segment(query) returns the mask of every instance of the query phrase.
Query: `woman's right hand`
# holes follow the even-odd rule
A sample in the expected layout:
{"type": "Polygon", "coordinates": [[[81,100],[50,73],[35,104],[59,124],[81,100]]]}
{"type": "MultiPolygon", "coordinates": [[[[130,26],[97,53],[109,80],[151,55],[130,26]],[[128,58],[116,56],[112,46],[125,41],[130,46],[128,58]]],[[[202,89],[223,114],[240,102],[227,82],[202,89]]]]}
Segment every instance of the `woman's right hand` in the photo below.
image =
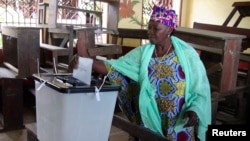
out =
{"type": "Polygon", "coordinates": [[[78,66],[79,60],[78,62],[79,58],[78,54],[75,54],[72,58],[69,64],[69,68],[67,69],[71,70],[76,69],[78,66]]]}

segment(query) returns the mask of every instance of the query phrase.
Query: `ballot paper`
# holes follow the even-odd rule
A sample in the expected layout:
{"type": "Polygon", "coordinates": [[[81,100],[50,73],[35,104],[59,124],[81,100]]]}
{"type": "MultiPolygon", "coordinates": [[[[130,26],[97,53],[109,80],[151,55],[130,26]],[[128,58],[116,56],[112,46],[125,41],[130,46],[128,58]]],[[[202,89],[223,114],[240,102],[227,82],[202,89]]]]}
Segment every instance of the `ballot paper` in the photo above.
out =
{"type": "Polygon", "coordinates": [[[90,85],[91,83],[91,77],[92,71],[93,59],[83,57],[79,57],[78,63],[78,67],[77,68],[73,70],[73,77],[78,79],[83,82],[87,84],[85,85],[90,85]]]}

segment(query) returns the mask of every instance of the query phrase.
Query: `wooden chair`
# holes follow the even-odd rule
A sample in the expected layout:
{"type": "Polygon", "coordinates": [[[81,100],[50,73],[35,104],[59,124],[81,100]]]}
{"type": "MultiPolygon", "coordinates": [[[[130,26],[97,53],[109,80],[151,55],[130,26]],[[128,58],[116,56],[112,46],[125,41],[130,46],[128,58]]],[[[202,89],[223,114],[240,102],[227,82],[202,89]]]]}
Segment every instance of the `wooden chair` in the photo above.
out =
{"type": "Polygon", "coordinates": [[[80,55],[85,56],[81,53],[86,51],[82,51],[87,49],[88,52],[91,57],[102,56],[109,58],[113,58],[115,56],[113,55],[118,55],[122,54],[122,50],[121,46],[117,44],[117,35],[116,31],[102,31],[101,35],[102,34],[107,34],[110,38],[111,36],[111,41],[106,43],[100,44],[96,44],[95,40],[96,32],[96,28],[80,28],[75,30],[77,30],[77,38],[78,36],[77,45],[77,53],[80,55]]]}
{"type": "MultiPolygon", "coordinates": [[[[73,49],[74,31],[73,26],[68,26],[68,27],[61,29],[50,29],[49,28],[50,36],[53,36],[53,33],[57,33],[57,34],[62,35],[63,35],[62,41],[59,46],[50,44],[51,43],[46,43],[42,42],[42,31],[40,34],[40,46],[41,50],[44,50],[51,53],[52,54],[52,58],[53,60],[48,61],[50,65],[51,64],[52,64],[54,72],[57,73],[58,71],[57,67],[61,67],[65,69],[68,69],[67,66],[71,59],[73,55],[73,49]],[[68,61],[61,63],[58,62],[59,55],[60,56],[66,56],[68,59],[68,61]],[[67,44],[69,41],[69,45],[67,48],[67,44]]],[[[45,59],[45,60],[50,57],[44,57],[45,59]]],[[[55,35],[56,37],[57,35],[55,34],[55,35]]]]}

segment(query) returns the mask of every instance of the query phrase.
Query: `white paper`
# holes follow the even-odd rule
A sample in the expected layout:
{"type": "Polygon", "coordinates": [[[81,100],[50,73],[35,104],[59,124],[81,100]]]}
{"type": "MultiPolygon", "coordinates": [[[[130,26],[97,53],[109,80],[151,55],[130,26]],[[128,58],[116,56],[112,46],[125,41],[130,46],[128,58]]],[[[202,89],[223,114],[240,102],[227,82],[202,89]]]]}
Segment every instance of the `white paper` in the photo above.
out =
{"type": "Polygon", "coordinates": [[[77,78],[78,79],[88,85],[90,85],[91,81],[92,68],[93,60],[93,59],[81,57],[80,56],[78,62],[78,66],[77,68],[73,70],[73,77],[77,78]]]}

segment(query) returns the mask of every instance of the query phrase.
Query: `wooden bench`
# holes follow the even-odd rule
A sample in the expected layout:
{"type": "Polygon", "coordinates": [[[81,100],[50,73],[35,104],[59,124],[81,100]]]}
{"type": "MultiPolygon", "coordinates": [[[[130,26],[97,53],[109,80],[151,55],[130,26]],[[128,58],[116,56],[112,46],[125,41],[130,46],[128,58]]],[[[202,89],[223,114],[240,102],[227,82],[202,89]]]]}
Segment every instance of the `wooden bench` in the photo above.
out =
{"type": "Polygon", "coordinates": [[[0,78],[1,96],[2,101],[1,106],[2,109],[1,114],[1,122],[3,125],[3,129],[0,130],[0,132],[4,132],[10,130],[14,130],[24,128],[23,121],[23,110],[24,88],[24,81],[34,73],[37,73],[37,58],[39,58],[39,34],[40,28],[34,27],[9,26],[2,26],[1,29],[2,33],[3,45],[3,66],[15,72],[16,76],[12,78],[0,78]]]}
{"type": "Polygon", "coordinates": [[[75,37],[73,26],[65,26],[65,27],[49,29],[46,30],[47,33],[40,32],[40,48],[42,53],[43,51],[44,55],[39,58],[44,60],[44,62],[42,62],[42,67],[41,69],[44,69],[43,66],[46,66],[46,64],[52,65],[53,67],[53,73],[57,73],[58,71],[58,69],[56,68],[60,67],[67,71],[68,69],[66,65],[68,65],[74,53],[73,46],[73,41],[75,37]],[[46,34],[46,36],[49,36],[50,34],[51,39],[50,43],[44,41],[43,37],[44,35],[42,34],[46,34]],[[64,61],[59,62],[59,57],[62,57],[60,56],[64,56],[68,58],[64,61]],[[53,40],[59,40],[60,38],[60,42],[59,45],[55,44],[55,41],[53,40]],[[67,43],[69,43],[69,46],[67,46],[67,43]],[[49,56],[51,53],[51,59],[50,56],[49,56]],[[63,65],[59,65],[59,64],[63,64],[63,65]]]}
{"type": "Polygon", "coordinates": [[[116,33],[107,33],[110,34],[112,36],[111,43],[103,44],[96,44],[95,41],[95,32],[96,28],[92,27],[94,28],[79,28],[73,29],[76,31],[78,39],[77,40],[77,51],[80,56],[82,52],[86,52],[82,50],[88,49],[87,50],[90,56],[94,57],[95,56],[107,56],[108,58],[112,58],[110,56],[118,55],[122,54],[122,48],[121,46],[116,44],[117,40],[116,37],[116,33]]]}
{"type": "Polygon", "coordinates": [[[18,73],[17,78],[25,78],[31,76],[32,76],[33,73],[37,73],[37,60],[40,56],[39,40],[39,36],[40,28],[34,27],[28,27],[8,26],[2,26],[1,29],[2,29],[3,47],[3,62],[6,62],[10,64],[18,69],[18,73]]]}
{"type": "Polygon", "coordinates": [[[243,28],[231,27],[217,25],[201,23],[197,22],[194,22],[193,24],[193,28],[198,29],[202,29],[207,30],[220,32],[227,33],[242,35],[244,35],[247,37],[242,40],[242,47],[241,51],[247,48],[248,47],[250,47],[250,29],[243,28]]]}
{"type": "Polygon", "coordinates": [[[1,117],[0,121],[3,128],[0,129],[0,132],[5,132],[11,130],[21,129],[24,128],[23,121],[23,79],[7,78],[0,78],[0,84],[1,106],[1,117]]]}
{"type": "Polygon", "coordinates": [[[239,70],[240,71],[245,71],[246,80],[246,84],[249,84],[250,78],[250,55],[243,54],[242,51],[246,49],[246,48],[250,48],[250,29],[238,28],[234,27],[230,27],[215,25],[202,23],[194,22],[193,27],[194,28],[198,29],[202,29],[212,31],[216,31],[225,33],[229,33],[241,35],[245,35],[246,37],[246,38],[242,40],[242,44],[241,45],[242,47],[240,55],[239,70]],[[246,63],[245,68],[243,68],[241,67],[241,63],[246,63]]]}
{"type": "Polygon", "coordinates": [[[123,55],[124,55],[136,47],[142,44],[142,40],[146,40],[148,39],[147,30],[137,29],[130,29],[122,28],[118,28],[117,43],[118,44],[122,46],[122,51],[123,55]],[[128,45],[124,42],[126,42],[126,40],[132,40],[132,42],[137,42],[138,45],[136,46],[132,45],[128,45]]]}
{"type": "Polygon", "coordinates": [[[232,98],[233,97],[229,98],[234,100],[227,101],[230,102],[231,104],[232,105],[236,105],[232,103],[238,103],[238,107],[232,107],[232,109],[235,109],[237,113],[236,118],[243,120],[246,118],[244,113],[245,113],[246,109],[246,105],[243,94],[250,91],[250,55],[248,55],[241,53],[245,49],[250,47],[250,29],[248,29],[233,27],[222,26],[209,24],[194,22],[193,27],[193,28],[197,29],[201,29],[209,31],[216,31],[224,33],[228,33],[240,35],[244,35],[247,37],[242,40],[242,44],[241,45],[242,47],[239,54],[239,66],[236,66],[237,70],[237,85],[236,90],[233,90],[226,92],[220,94],[227,95],[236,95],[232,98]],[[232,102],[234,101],[240,101],[238,102],[232,102]]]}

